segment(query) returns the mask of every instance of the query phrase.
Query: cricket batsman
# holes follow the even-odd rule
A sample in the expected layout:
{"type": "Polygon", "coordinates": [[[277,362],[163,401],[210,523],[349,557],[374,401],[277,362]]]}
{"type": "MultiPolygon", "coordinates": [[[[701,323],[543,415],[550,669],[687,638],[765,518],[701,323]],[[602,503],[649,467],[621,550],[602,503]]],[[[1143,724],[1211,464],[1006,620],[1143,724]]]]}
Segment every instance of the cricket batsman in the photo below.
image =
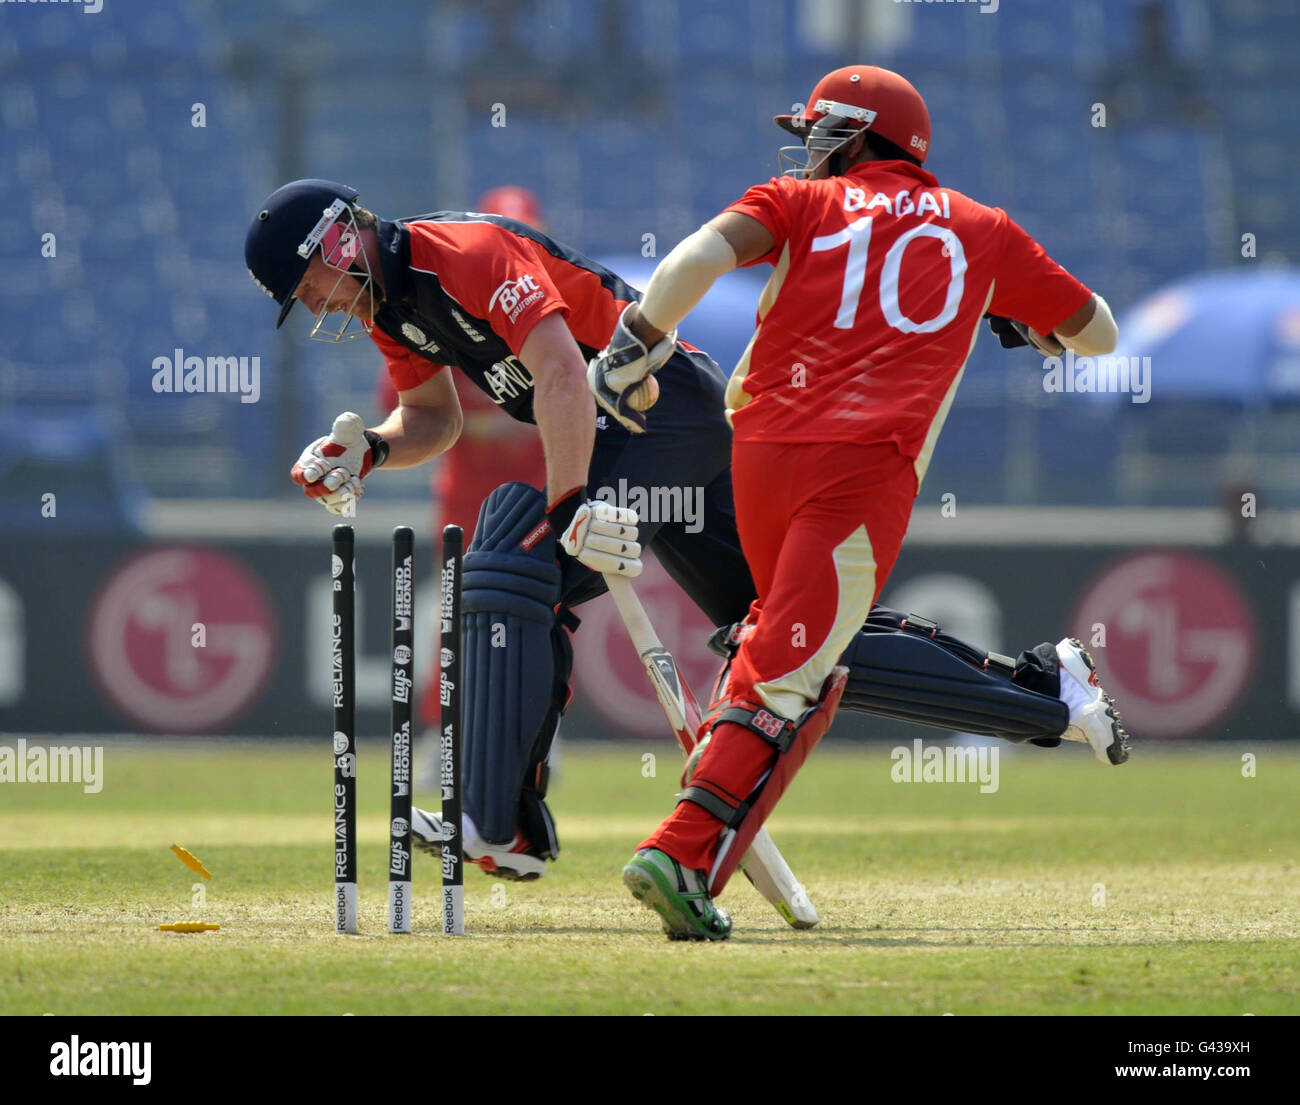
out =
{"type": "MultiPolygon", "coordinates": [[[[984,315],[1006,341],[1091,356],[1111,352],[1118,334],[1106,302],[1057,264],[1006,214],[940,185],[922,166],[930,149],[931,125],[924,100],[906,78],[882,68],[853,64],[825,75],[810,95],[805,117],[778,116],[775,122],[804,140],[780,152],[794,169],[751,190],[677,246],[660,264],[640,301],[625,310],[613,343],[590,367],[603,395],[638,386],[647,366],[625,354],[629,339],[650,350],[666,338],[723,274],[739,266],[767,263],[775,269],[759,301],[757,329],[725,392],[733,432],[732,475],[738,532],[758,596],[731,637],[735,647],[683,778],[684,790],[673,813],[642,843],[622,874],[634,897],[656,910],[671,938],[722,940],[730,933],[730,917],[714,903],[767,816],[827,729],[853,681],[862,628],[897,558],[915,498],[984,315]]],[[[1121,764],[1129,753],[1111,700],[1099,688],[1091,660],[1076,640],[1055,645],[1057,693],[1090,737],[1098,757],[1121,764]]]]}
{"type": "MultiPolygon", "coordinates": [[[[554,821],[546,804],[548,752],[571,694],[572,634],[579,624],[574,608],[605,590],[604,574],[638,575],[644,546],[652,549],[670,575],[719,629],[716,647],[726,652],[757,594],[738,538],[730,472],[732,437],[723,402],[727,377],[708,356],[667,332],[647,347],[619,321],[640,296],[615,274],[523,222],[485,213],[445,211],[390,222],[361,207],[355,189],[325,180],[297,180],[267,197],[251,221],[245,244],[246,263],[255,282],[279,304],[279,325],[299,300],[315,315],[311,337],[332,342],[365,335],[378,348],[397,391],[397,408],[351,445],[325,434],[308,445],[289,474],[308,496],[335,513],[351,513],[376,470],[424,464],[454,446],[463,421],[451,373],[457,370],[510,418],[537,425],[546,457],[546,489],[506,482],[485,499],[464,564],[464,850],[467,858],[498,878],[534,879],[560,851],[554,821]],[[631,488],[702,490],[702,529],[682,519],[645,519],[591,495],[624,482],[631,488]],[[634,385],[614,372],[589,378],[589,363],[607,345],[606,363],[638,378],[634,385]]],[[[941,633],[933,623],[877,607],[863,625],[864,607],[846,656],[852,705],[867,712],[1055,747],[1064,739],[1088,742],[1104,761],[1112,730],[1094,701],[1074,706],[1062,698],[1056,651],[1047,643],[1011,659],[983,652],[941,633]]],[[[421,848],[440,853],[443,831],[437,816],[416,809],[412,825],[421,848]]]]}

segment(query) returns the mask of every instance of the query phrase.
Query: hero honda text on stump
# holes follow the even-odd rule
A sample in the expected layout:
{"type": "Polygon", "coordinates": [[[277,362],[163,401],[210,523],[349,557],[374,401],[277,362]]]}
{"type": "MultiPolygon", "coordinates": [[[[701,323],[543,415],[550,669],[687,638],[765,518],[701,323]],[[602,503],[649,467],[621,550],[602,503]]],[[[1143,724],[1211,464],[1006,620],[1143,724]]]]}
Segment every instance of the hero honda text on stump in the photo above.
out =
{"type": "Polygon", "coordinates": [[[440,580],[441,643],[440,662],[440,757],[441,811],[444,836],[442,857],[443,933],[459,935],[464,933],[462,804],[460,786],[460,752],[462,715],[461,674],[463,631],[461,617],[461,601],[464,539],[461,527],[450,525],[443,529],[440,580]]]}
{"type": "Polygon", "coordinates": [[[393,533],[391,632],[391,778],[389,865],[389,932],[394,933],[411,933],[411,915],[412,723],[413,661],[413,530],[400,525],[393,533]]]}

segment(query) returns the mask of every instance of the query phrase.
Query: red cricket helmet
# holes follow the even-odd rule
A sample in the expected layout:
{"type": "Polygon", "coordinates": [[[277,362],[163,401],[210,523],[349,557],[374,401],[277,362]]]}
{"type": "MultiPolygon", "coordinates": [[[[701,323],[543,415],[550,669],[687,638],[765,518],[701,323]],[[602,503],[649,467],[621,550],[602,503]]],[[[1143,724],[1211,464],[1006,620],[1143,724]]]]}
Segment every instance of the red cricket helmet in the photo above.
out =
{"type": "Polygon", "coordinates": [[[773,118],[779,126],[804,140],[810,162],[801,165],[784,152],[798,147],[783,147],[781,159],[794,162],[799,173],[812,172],[811,155],[815,152],[824,154],[819,164],[860,131],[866,129],[895,145],[920,162],[925,162],[930,142],[930,119],[924,100],[914,86],[899,74],[876,66],[852,65],[832,71],[816,83],[802,115],[778,115],[773,118]]]}

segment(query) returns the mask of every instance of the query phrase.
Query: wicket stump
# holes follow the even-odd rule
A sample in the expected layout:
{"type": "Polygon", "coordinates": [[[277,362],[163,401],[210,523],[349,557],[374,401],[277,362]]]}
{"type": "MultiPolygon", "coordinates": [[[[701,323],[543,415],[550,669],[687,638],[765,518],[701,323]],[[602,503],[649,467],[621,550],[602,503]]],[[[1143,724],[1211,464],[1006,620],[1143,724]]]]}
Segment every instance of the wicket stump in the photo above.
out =
{"type": "Polygon", "coordinates": [[[350,525],[337,525],[333,531],[331,575],[333,607],[331,625],[334,783],[335,891],[335,928],[337,932],[356,934],[358,930],[356,815],[355,660],[354,530],[350,525]]]}
{"type": "Polygon", "coordinates": [[[444,837],[442,860],[443,933],[459,935],[464,933],[462,810],[460,783],[460,763],[462,712],[462,676],[463,634],[461,618],[461,599],[463,559],[463,532],[459,526],[449,525],[443,529],[440,573],[441,595],[440,705],[441,711],[440,754],[440,780],[444,837]]]}
{"type": "Polygon", "coordinates": [[[400,525],[393,531],[391,658],[391,777],[389,887],[389,932],[394,933],[411,933],[412,712],[413,667],[413,530],[400,525]]]}

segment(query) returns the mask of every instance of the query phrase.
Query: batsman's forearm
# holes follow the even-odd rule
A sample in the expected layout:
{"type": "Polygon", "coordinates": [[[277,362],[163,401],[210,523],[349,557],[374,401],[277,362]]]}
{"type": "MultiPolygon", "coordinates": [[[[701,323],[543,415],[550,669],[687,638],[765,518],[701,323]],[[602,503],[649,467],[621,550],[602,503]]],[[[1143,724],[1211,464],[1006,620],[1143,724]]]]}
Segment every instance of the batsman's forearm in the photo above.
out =
{"type": "Polygon", "coordinates": [[[581,361],[576,359],[571,363],[557,364],[539,373],[535,373],[534,413],[544,448],[547,476],[547,500],[551,505],[574,488],[586,485],[594,442],[596,409],[594,401],[588,389],[581,361]]]}
{"type": "Polygon", "coordinates": [[[389,454],[383,467],[387,469],[406,468],[417,466],[443,453],[455,444],[461,432],[462,420],[459,412],[453,415],[444,410],[399,404],[380,425],[371,428],[388,442],[389,454]]]}

